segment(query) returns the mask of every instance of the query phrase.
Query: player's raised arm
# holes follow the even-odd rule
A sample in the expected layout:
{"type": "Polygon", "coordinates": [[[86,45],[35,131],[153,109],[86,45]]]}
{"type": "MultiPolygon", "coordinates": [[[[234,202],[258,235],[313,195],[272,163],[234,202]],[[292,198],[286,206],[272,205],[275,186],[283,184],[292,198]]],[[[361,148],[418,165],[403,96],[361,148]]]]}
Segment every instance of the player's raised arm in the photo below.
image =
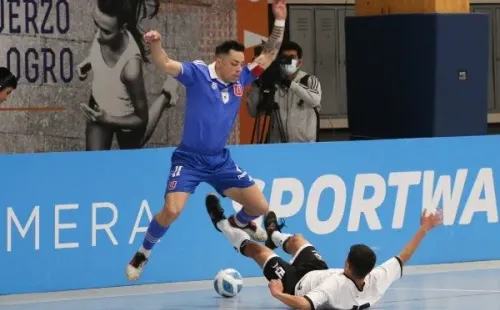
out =
{"type": "Polygon", "coordinates": [[[421,218],[421,226],[417,232],[404,248],[398,255],[399,259],[400,259],[402,264],[405,264],[410,259],[417,248],[427,233],[429,231],[442,223],[442,212],[438,209],[435,213],[427,214],[427,211],[424,211],[421,218]]]}
{"type": "Polygon", "coordinates": [[[371,272],[379,292],[384,293],[393,282],[399,279],[403,273],[403,265],[407,263],[429,230],[439,225],[442,220],[442,213],[438,210],[436,213],[427,215],[425,211],[421,218],[421,226],[410,241],[406,245],[402,251],[395,257],[390,258],[382,264],[378,266],[371,272]]]}
{"type": "Polygon", "coordinates": [[[153,61],[158,68],[172,76],[177,77],[182,71],[182,65],[181,63],[170,58],[166,52],[163,48],[161,44],[161,36],[159,32],[153,30],[146,33],[144,36],[145,41],[150,45],[152,57],[153,61]]]}
{"type": "Polygon", "coordinates": [[[285,29],[285,23],[287,16],[286,0],[273,0],[273,10],[275,18],[274,26],[270,36],[268,40],[263,47],[261,54],[254,60],[253,65],[259,65],[263,70],[267,69],[276,58],[279,52],[283,40],[285,29]]]}

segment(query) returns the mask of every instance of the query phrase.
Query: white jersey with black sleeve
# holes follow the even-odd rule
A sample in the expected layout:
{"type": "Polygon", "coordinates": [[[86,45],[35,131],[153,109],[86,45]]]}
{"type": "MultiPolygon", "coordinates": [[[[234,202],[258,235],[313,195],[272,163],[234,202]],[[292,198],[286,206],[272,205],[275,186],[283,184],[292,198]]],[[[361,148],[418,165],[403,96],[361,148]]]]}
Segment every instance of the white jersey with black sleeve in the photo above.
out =
{"type": "Polygon", "coordinates": [[[359,310],[368,308],[380,300],[391,284],[402,276],[402,261],[397,257],[393,257],[382,264],[376,267],[367,275],[363,289],[359,290],[351,279],[345,276],[343,269],[333,269],[312,271],[306,274],[297,284],[295,288],[295,295],[304,297],[311,303],[311,309],[340,309],[359,310]]]}

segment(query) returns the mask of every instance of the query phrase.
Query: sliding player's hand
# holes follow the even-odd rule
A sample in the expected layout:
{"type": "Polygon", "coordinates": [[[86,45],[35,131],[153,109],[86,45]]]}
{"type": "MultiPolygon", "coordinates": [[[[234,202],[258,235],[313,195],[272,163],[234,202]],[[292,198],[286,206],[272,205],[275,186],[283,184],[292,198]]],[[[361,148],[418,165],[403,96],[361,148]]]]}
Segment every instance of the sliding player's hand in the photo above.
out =
{"type": "Polygon", "coordinates": [[[283,293],[283,285],[281,280],[271,280],[268,285],[272,296],[275,297],[280,294],[283,293]]]}
{"type": "Polygon", "coordinates": [[[433,229],[433,228],[442,224],[443,216],[442,210],[438,208],[433,212],[429,212],[428,210],[424,210],[422,215],[421,218],[421,228],[425,230],[426,231],[433,229]]]}
{"type": "Polygon", "coordinates": [[[158,31],[152,30],[144,34],[144,40],[149,44],[156,43],[161,41],[161,35],[158,31]]]}

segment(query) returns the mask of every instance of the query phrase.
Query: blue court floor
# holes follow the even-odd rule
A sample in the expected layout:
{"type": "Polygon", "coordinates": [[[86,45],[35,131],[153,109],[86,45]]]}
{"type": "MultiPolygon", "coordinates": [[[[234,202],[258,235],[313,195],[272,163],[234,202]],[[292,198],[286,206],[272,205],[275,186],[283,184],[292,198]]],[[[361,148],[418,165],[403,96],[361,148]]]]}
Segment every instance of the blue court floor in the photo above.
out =
{"type": "MultiPolygon", "coordinates": [[[[0,297],[0,309],[5,310],[105,310],[137,310],[214,309],[287,309],[287,307],[274,300],[269,293],[264,279],[246,279],[244,289],[237,297],[230,299],[218,297],[211,287],[211,282],[198,282],[194,283],[118,288],[99,290],[45,294],[0,297]]],[[[409,310],[438,309],[469,310],[476,308],[500,309],[500,263],[474,263],[451,266],[447,265],[431,267],[408,267],[407,274],[392,286],[380,302],[370,309],[405,309],[409,310]]]]}

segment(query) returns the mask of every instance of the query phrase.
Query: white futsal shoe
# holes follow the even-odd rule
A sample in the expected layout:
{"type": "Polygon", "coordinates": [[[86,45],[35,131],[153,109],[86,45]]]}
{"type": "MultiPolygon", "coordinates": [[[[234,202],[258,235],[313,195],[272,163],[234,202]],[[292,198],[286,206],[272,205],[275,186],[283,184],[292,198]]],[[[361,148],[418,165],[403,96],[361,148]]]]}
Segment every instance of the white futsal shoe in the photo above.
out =
{"type": "MultiPolygon", "coordinates": [[[[267,239],[267,234],[266,230],[261,227],[253,222],[249,222],[246,226],[242,227],[237,224],[235,219],[235,215],[233,215],[228,218],[229,223],[232,227],[240,229],[246,232],[253,240],[261,242],[265,242],[267,239]]],[[[209,213],[211,213],[211,210],[217,210],[223,214],[224,212],[219,199],[215,194],[212,193],[207,195],[206,200],[206,207],[209,213]]],[[[214,224],[215,228],[220,231],[217,227],[215,222],[214,224]]]]}

